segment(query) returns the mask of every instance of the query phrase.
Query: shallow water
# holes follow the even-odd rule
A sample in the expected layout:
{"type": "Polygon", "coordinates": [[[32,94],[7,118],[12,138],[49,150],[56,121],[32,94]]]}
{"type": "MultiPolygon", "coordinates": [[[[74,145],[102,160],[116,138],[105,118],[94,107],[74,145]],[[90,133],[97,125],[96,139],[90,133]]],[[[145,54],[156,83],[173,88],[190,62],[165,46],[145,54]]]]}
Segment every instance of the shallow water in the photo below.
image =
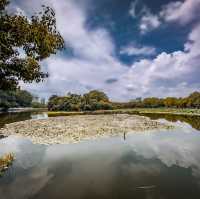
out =
{"type": "Polygon", "coordinates": [[[0,113],[0,128],[4,126],[6,124],[16,122],[32,119],[44,119],[48,118],[48,114],[44,112],[40,111],[42,112],[26,111],[28,112],[14,112],[4,113],[0,113]]]}
{"type": "Polygon", "coordinates": [[[158,113],[144,113],[140,115],[146,116],[150,118],[155,120],[160,119],[164,119],[171,122],[176,122],[178,121],[189,124],[190,125],[195,129],[200,130],[200,116],[190,115],[178,115],[162,113],[156,114],[158,113]]]}
{"type": "Polygon", "coordinates": [[[66,145],[53,145],[49,146],[32,144],[29,140],[22,138],[10,137],[0,140],[0,155],[11,151],[15,153],[16,159],[13,165],[4,175],[0,180],[0,199],[63,199],[67,198],[72,199],[112,199],[134,199],[199,199],[200,195],[200,131],[196,130],[186,123],[180,122],[176,122],[177,128],[173,130],[156,131],[141,133],[127,134],[125,141],[123,137],[117,137],[66,145]]]}

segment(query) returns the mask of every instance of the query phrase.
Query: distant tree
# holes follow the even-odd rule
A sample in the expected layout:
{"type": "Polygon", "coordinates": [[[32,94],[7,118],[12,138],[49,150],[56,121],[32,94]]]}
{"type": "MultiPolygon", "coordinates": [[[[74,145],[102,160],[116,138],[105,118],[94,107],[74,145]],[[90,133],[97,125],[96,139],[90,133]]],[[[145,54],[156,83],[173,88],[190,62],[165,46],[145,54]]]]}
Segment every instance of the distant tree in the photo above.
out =
{"type": "Polygon", "coordinates": [[[106,94],[102,92],[97,90],[93,90],[88,93],[84,94],[83,96],[75,94],[69,93],[65,96],[63,97],[55,96],[55,95],[50,97],[48,103],[48,109],[50,110],[54,110],[73,111],[88,111],[99,110],[104,109],[104,110],[108,109],[112,109],[112,104],[110,103],[108,98],[106,94]]]}
{"type": "Polygon", "coordinates": [[[163,100],[155,97],[150,97],[152,98],[146,98],[143,100],[143,104],[146,108],[147,107],[153,108],[160,107],[164,106],[164,104],[163,100]]]}
{"type": "Polygon", "coordinates": [[[16,107],[30,107],[32,105],[32,101],[33,97],[28,91],[17,89],[18,90],[10,91],[5,91],[1,90],[0,93],[0,108],[5,110],[9,108],[16,107]]]}
{"type": "Polygon", "coordinates": [[[109,103],[109,99],[107,95],[104,92],[96,90],[93,90],[83,95],[82,106],[80,107],[84,110],[92,111],[95,110],[108,109],[112,109],[112,107],[109,103]]]}
{"type": "Polygon", "coordinates": [[[16,89],[19,81],[30,82],[34,81],[38,82],[42,80],[48,76],[48,74],[41,71],[41,67],[40,64],[42,60],[48,57],[64,47],[64,41],[60,34],[56,29],[56,23],[55,14],[53,10],[49,7],[43,6],[43,12],[29,18],[25,16],[16,14],[10,15],[6,12],[6,7],[10,2],[7,0],[0,0],[0,90],[16,89]],[[20,54],[20,50],[24,49],[24,59],[20,54]]]}
{"type": "Polygon", "coordinates": [[[48,103],[48,109],[51,110],[56,110],[55,107],[57,103],[58,96],[57,95],[53,95],[49,98],[48,103]]]}
{"type": "Polygon", "coordinates": [[[19,103],[19,106],[26,107],[30,107],[32,102],[33,98],[32,94],[25,90],[23,90],[17,89],[15,96],[16,96],[16,101],[18,105],[19,103]]]}
{"type": "Polygon", "coordinates": [[[31,107],[36,108],[46,108],[46,105],[42,103],[38,102],[32,102],[31,107]]]}
{"type": "Polygon", "coordinates": [[[177,108],[186,108],[187,107],[188,99],[186,98],[179,98],[178,100],[177,98],[176,105],[177,103],[177,108]]]}
{"type": "Polygon", "coordinates": [[[196,108],[200,108],[200,92],[194,92],[188,96],[187,101],[187,106],[190,107],[196,108]]]}
{"type": "Polygon", "coordinates": [[[164,105],[167,107],[177,107],[177,98],[173,97],[168,97],[164,99],[164,105]]]}
{"type": "Polygon", "coordinates": [[[50,101],[57,98],[59,96],[55,95],[51,95],[53,96],[50,96],[49,101],[50,101]]]}
{"type": "Polygon", "coordinates": [[[200,108],[200,94],[199,92],[195,92],[188,96],[189,97],[182,98],[168,97],[164,99],[160,98],[153,97],[137,100],[132,100],[128,102],[111,102],[105,93],[102,92],[97,90],[95,90],[87,93],[82,96],[76,94],[68,93],[67,96],[61,97],[55,95],[50,97],[49,99],[48,106],[49,110],[53,110],[76,111],[84,111],[105,110],[116,109],[135,108],[139,107],[140,108],[145,108],[143,107],[150,108],[166,107],[171,108],[200,108]]]}
{"type": "Polygon", "coordinates": [[[89,98],[87,99],[92,99],[98,101],[98,102],[102,100],[102,101],[107,102],[109,101],[108,97],[104,92],[96,90],[94,90],[90,91],[90,92],[85,94],[84,97],[89,98]]]}
{"type": "Polygon", "coordinates": [[[69,95],[64,98],[64,102],[63,107],[62,109],[68,111],[80,111],[81,104],[82,98],[82,96],[81,95],[73,94],[70,93],[69,95]]]}

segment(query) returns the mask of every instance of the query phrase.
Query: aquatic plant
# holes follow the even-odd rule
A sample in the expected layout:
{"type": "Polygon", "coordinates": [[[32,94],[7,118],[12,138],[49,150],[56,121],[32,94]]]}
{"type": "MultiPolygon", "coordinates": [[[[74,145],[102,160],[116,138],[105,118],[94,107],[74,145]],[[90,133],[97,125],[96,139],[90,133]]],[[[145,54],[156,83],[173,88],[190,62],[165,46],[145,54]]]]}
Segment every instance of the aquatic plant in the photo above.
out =
{"type": "Polygon", "coordinates": [[[14,154],[13,153],[9,153],[7,154],[3,155],[5,156],[0,157],[0,176],[2,176],[5,171],[10,167],[8,166],[11,166],[14,160],[14,154]]]}

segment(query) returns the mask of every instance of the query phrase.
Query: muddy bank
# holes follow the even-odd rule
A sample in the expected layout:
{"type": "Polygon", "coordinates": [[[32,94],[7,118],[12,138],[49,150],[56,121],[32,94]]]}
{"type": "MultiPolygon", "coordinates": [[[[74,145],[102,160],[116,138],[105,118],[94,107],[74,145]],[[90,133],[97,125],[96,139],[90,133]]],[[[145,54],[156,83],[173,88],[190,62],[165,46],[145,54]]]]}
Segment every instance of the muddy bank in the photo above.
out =
{"type": "Polygon", "coordinates": [[[46,119],[36,120],[29,120],[8,124],[4,128],[0,129],[0,134],[5,136],[14,135],[25,136],[31,139],[35,143],[47,144],[64,143],[73,143],[78,142],[82,140],[89,139],[94,139],[102,137],[118,135],[131,132],[140,132],[149,130],[160,129],[167,129],[172,127],[167,124],[161,123],[157,121],[154,121],[146,117],[134,115],[122,114],[115,114],[111,115],[82,115],[59,117],[55,117],[46,119]]]}

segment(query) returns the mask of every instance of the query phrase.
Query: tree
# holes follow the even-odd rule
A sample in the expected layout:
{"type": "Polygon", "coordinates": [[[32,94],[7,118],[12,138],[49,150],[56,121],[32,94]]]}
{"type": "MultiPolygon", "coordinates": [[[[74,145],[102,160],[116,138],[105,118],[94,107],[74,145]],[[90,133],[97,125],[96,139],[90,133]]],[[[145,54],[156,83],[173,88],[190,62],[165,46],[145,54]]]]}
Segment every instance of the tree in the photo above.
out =
{"type": "Polygon", "coordinates": [[[16,102],[20,105],[18,106],[27,107],[31,106],[32,100],[33,100],[33,96],[28,91],[24,90],[17,89],[16,94],[16,102]]]}
{"type": "Polygon", "coordinates": [[[167,107],[177,107],[177,98],[173,97],[168,97],[164,99],[164,105],[167,107]]]}
{"type": "Polygon", "coordinates": [[[96,100],[97,102],[101,101],[108,102],[109,101],[108,97],[104,92],[96,90],[93,90],[88,93],[84,94],[84,97],[89,100],[96,100]]]}
{"type": "Polygon", "coordinates": [[[43,6],[43,11],[37,15],[33,16],[29,19],[25,16],[21,15],[9,15],[6,10],[6,6],[9,4],[9,0],[0,0],[0,90],[16,89],[17,85],[20,80],[30,83],[34,81],[39,82],[48,76],[48,74],[41,71],[41,67],[40,64],[42,60],[57,52],[57,50],[61,50],[64,46],[64,41],[60,34],[56,29],[56,23],[55,14],[53,10],[49,7],[43,6]],[[24,50],[24,57],[20,56],[20,51],[24,50]]]}
{"type": "Polygon", "coordinates": [[[83,95],[82,103],[81,108],[82,110],[87,111],[91,111],[105,109],[112,109],[112,107],[109,103],[109,99],[107,95],[104,92],[96,90],[93,90],[83,95]]]}
{"type": "Polygon", "coordinates": [[[49,98],[48,105],[48,109],[53,111],[53,110],[72,111],[88,111],[112,109],[113,108],[111,103],[110,103],[108,98],[106,94],[102,92],[97,90],[93,90],[88,93],[84,94],[83,96],[75,94],[69,93],[68,92],[67,96],[62,97],[56,96],[54,95],[49,98]]]}
{"type": "Polygon", "coordinates": [[[194,92],[188,96],[187,101],[187,106],[190,107],[196,108],[200,108],[200,92],[194,92]]]}
{"type": "Polygon", "coordinates": [[[17,89],[13,91],[6,91],[0,90],[0,108],[3,108],[3,110],[7,110],[8,108],[15,107],[30,107],[32,104],[33,97],[30,92],[23,90],[17,89]]]}
{"type": "Polygon", "coordinates": [[[163,101],[164,100],[154,97],[150,97],[152,98],[146,98],[143,100],[143,104],[146,108],[147,107],[153,108],[160,107],[164,106],[163,101]]]}

